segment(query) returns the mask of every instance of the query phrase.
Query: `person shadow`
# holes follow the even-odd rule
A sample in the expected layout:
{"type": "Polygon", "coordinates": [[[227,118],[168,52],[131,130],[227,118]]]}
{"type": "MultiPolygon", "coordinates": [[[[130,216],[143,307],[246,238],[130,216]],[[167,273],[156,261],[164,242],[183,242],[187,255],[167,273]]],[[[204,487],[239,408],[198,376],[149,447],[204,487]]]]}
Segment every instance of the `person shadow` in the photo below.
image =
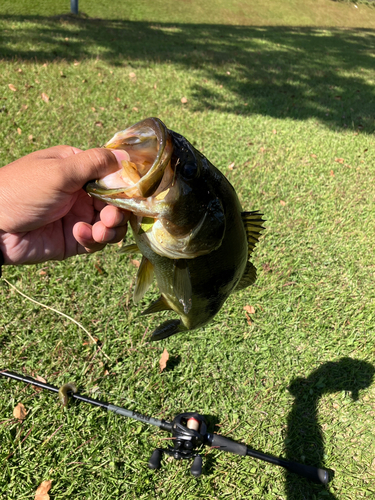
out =
{"type": "MultiPolygon", "coordinates": [[[[345,357],[337,361],[327,362],[314,371],[307,378],[297,378],[292,381],[288,389],[295,399],[292,409],[288,417],[286,437],[285,441],[286,459],[299,462],[327,469],[324,462],[324,438],[318,420],[318,404],[321,397],[326,394],[345,391],[351,393],[351,397],[356,402],[359,398],[359,391],[370,386],[373,380],[375,369],[370,363],[345,357]]],[[[301,477],[286,470],[286,491],[288,500],[336,500],[336,496],[326,486],[312,483],[301,477]]],[[[332,479],[332,472],[329,478],[332,479]]]]}

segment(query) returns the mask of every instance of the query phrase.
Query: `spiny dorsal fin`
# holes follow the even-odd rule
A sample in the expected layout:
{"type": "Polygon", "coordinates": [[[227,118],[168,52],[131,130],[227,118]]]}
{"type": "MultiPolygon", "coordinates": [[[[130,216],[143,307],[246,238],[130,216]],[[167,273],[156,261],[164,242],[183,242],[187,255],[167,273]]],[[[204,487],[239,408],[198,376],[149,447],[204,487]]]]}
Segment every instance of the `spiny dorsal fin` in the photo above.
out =
{"type": "Polygon", "coordinates": [[[143,256],[139,269],[137,274],[135,287],[133,295],[133,299],[135,303],[139,302],[146,292],[150,286],[152,282],[153,278],[154,270],[153,266],[149,260],[143,256]]]}
{"type": "Polygon", "coordinates": [[[245,288],[246,288],[254,283],[256,279],[256,269],[254,265],[249,261],[248,261],[242,277],[234,290],[234,292],[236,292],[245,288]]]}
{"type": "Polygon", "coordinates": [[[251,212],[242,212],[241,215],[244,225],[247,237],[248,245],[248,256],[250,256],[255,247],[256,243],[259,241],[259,237],[262,230],[265,229],[262,225],[264,221],[262,218],[262,214],[257,211],[253,211],[251,212]]]}

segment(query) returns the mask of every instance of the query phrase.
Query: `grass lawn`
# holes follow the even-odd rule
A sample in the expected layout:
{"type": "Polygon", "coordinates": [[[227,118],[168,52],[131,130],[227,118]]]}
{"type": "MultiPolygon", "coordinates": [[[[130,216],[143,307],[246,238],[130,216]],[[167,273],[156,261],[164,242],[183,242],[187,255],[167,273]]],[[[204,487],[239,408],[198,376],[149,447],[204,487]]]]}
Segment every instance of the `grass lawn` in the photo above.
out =
{"type": "Polygon", "coordinates": [[[309,464],[333,469],[336,475],[327,488],[312,484],[273,465],[205,448],[203,476],[193,479],[186,461],[164,460],[161,470],[152,473],[146,465],[154,447],[165,446],[167,434],[152,427],[77,403],[62,409],[54,395],[4,379],[0,379],[0,499],[33,499],[39,483],[52,479],[51,499],[165,499],[354,500],[375,498],[374,269],[375,223],[374,187],[375,75],[375,8],[324,0],[251,2],[217,1],[217,9],[208,8],[213,2],[112,2],[105,6],[89,0],[79,2],[83,15],[76,19],[65,15],[70,5],[50,0],[34,2],[32,9],[24,2],[3,0],[0,11],[0,166],[35,150],[64,143],[85,149],[102,145],[117,131],[147,116],[159,116],[168,127],[184,135],[225,173],[237,191],[245,210],[262,210],[268,227],[253,256],[259,278],[254,286],[230,298],[210,325],[151,345],[148,335],[168,313],[143,318],[138,315],[158,294],[155,286],[139,306],[131,302],[136,270],[128,256],[120,256],[116,245],[94,255],[29,267],[5,267],[3,276],[27,295],[78,320],[100,343],[92,344],[88,335],[73,322],[22,297],[4,281],[0,281],[0,368],[40,377],[55,385],[74,380],[84,394],[167,420],[184,411],[197,411],[207,416],[210,429],[266,452],[309,464]],[[16,403],[23,403],[29,413],[22,423],[12,417],[16,403]],[[159,359],[165,347],[171,356],[166,369],[160,374],[159,359]],[[243,308],[248,304],[256,309],[249,322],[243,308]]]}

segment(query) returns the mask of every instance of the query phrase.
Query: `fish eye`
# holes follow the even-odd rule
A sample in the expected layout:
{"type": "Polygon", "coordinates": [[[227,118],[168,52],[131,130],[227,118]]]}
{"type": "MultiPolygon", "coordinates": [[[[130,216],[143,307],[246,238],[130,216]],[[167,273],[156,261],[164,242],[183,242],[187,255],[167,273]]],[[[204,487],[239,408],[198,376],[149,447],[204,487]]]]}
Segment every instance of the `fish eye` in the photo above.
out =
{"type": "Polygon", "coordinates": [[[198,168],[196,163],[185,163],[181,168],[181,174],[183,178],[187,180],[191,180],[196,176],[198,168]]]}

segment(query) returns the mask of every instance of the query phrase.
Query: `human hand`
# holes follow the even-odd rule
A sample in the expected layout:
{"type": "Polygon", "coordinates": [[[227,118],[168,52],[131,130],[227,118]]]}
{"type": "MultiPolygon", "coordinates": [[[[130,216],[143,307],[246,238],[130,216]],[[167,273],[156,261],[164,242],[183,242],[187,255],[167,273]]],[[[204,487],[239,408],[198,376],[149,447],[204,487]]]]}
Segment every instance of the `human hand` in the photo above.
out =
{"type": "Polygon", "coordinates": [[[106,244],[121,241],[126,233],[129,213],[90,197],[83,188],[86,182],[106,175],[117,170],[121,165],[117,162],[127,155],[120,150],[94,149],[84,151],[68,146],[57,146],[45,150],[37,151],[0,168],[0,249],[4,256],[5,264],[32,264],[52,260],[62,260],[74,255],[101,250],[106,244]]]}

